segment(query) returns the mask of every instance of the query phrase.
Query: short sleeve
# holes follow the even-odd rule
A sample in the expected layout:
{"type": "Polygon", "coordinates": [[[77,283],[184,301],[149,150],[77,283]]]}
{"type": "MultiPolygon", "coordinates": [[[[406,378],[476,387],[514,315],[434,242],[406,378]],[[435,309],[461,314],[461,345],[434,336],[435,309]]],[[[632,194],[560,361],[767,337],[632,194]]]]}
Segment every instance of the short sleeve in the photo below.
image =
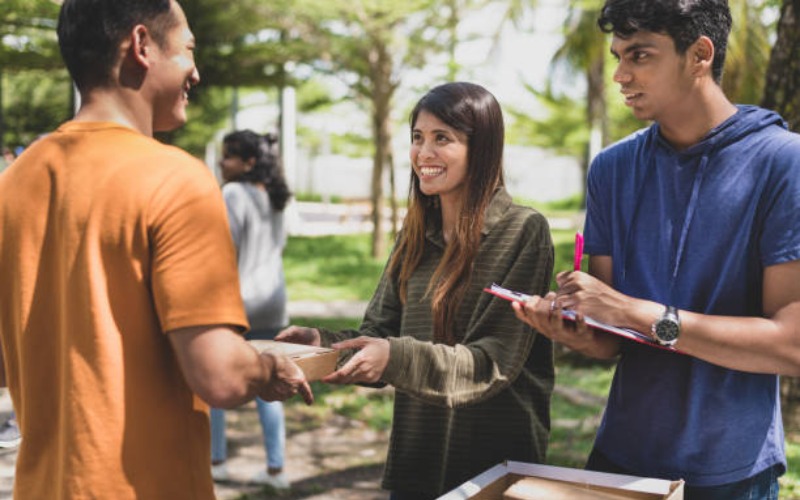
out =
{"type": "Polygon", "coordinates": [[[192,163],[184,168],[176,169],[176,173],[161,185],[151,200],[147,216],[152,257],[152,291],[162,329],[166,331],[192,326],[223,324],[244,328],[248,326],[240,294],[235,252],[229,230],[225,207],[220,190],[213,178],[204,166],[192,163]]]}
{"type": "Polygon", "coordinates": [[[605,186],[603,156],[602,154],[596,157],[590,168],[587,181],[586,206],[586,217],[584,230],[585,250],[587,254],[595,256],[612,254],[611,224],[609,222],[610,218],[612,193],[605,186]]]}
{"type": "Polygon", "coordinates": [[[800,211],[800,136],[789,133],[787,143],[782,147],[775,148],[774,164],[771,170],[768,189],[763,197],[764,203],[763,231],[759,240],[759,246],[763,267],[800,259],[800,226],[797,222],[797,215],[800,211]]]}

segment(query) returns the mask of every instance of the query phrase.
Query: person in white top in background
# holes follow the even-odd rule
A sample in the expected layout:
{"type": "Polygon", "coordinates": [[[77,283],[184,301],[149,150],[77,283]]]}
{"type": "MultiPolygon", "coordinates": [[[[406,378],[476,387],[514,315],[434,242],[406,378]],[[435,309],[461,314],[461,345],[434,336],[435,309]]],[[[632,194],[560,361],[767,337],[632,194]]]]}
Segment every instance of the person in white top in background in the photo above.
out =
{"type": "MultiPolygon", "coordinates": [[[[283,211],[291,195],[284,179],[276,146],[277,137],[272,134],[261,136],[249,130],[231,132],[223,140],[223,156],[220,165],[225,183],[222,189],[233,239],[236,248],[241,292],[251,329],[246,336],[248,340],[271,339],[288,324],[286,288],[282,260],[282,252],[286,242],[283,211]]],[[[267,468],[252,478],[252,482],[269,485],[277,489],[289,489],[289,483],[283,472],[285,440],[285,426],[282,402],[266,402],[257,398],[257,407],[262,428],[267,459],[267,468]]],[[[212,448],[212,476],[220,482],[229,478],[226,466],[225,410],[211,409],[212,448]]]]}

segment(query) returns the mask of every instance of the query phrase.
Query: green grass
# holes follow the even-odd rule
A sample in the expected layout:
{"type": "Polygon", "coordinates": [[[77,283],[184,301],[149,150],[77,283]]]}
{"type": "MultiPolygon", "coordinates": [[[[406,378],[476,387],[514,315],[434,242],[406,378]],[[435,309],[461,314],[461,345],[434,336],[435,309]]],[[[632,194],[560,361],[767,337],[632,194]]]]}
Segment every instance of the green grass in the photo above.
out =
{"type": "Polygon", "coordinates": [[[298,201],[309,202],[321,202],[326,201],[332,203],[340,203],[343,201],[341,197],[337,195],[331,195],[327,200],[323,200],[322,195],[313,193],[294,193],[294,199],[298,201]]]}
{"type": "Polygon", "coordinates": [[[591,449],[613,373],[613,367],[606,364],[598,363],[576,366],[566,362],[566,358],[560,358],[556,365],[556,384],[574,391],[583,396],[580,401],[561,395],[562,391],[556,390],[551,401],[551,432],[548,451],[547,464],[577,468],[582,468],[591,449]]]}
{"type": "Polygon", "coordinates": [[[291,324],[302,326],[326,328],[332,330],[355,329],[359,327],[362,318],[315,318],[295,317],[291,319],[291,324]]]}
{"type": "Polygon", "coordinates": [[[787,434],[786,445],[786,452],[788,464],[788,469],[785,475],[780,478],[780,498],[785,499],[800,499],[800,434],[791,434],[787,434]]]}
{"type": "Polygon", "coordinates": [[[385,263],[385,259],[372,259],[370,255],[371,236],[367,234],[357,235],[309,237],[290,237],[284,252],[284,264],[290,300],[318,300],[322,301],[343,300],[367,300],[372,296],[385,263]]]}
{"type": "MultiPolygon", "coordinates": [[[[386,258],[374,259],[370,256],[370,235],[365,234],[357,235],[310,237],[290,237],[284,252],[284,264],[290,300],[317,300],[322,301],[345,300],[367,300],[371,298],[386,262],[386,258]]],[[[552,234],[555,251],[554,276],[558,271],[571,269],[573,264],[574,232],[565,230],[553,230],[552,234]]],[[[555,289],[555,280],[551,284],[551,289],[555,289]]]]}
{"type": "Polygon", "coordinates": [[[556,366],[556,380],[558,384],[574,388],[598,397],[606,397],[611,384],[613,373],[613,366],[605,362],[600,362],[592,363],[587,366],[574,366],[572,363],[557,361],[556,366]]]}
{"type": "Polygon", "coordinates": [[[560,200],[556,200],[548,202],[542,202],[518,197],[514,197],[514,202],[521,205],[533,207],[546,216],[565,215],[573,215],[582,208],[583,197],[579,194],[560,200]]]}

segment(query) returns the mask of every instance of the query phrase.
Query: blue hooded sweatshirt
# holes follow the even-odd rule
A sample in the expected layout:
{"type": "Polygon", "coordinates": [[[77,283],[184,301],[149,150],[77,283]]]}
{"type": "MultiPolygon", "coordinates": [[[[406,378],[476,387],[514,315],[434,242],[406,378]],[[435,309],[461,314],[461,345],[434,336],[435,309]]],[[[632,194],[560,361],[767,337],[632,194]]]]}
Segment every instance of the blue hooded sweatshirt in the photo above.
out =
{"type": "MultiPolygon", "coordinates": [[[[662,138],[657,123],[600,152],[589,171],[585,250],[589,255],[613,257],[613,287],[625,294],[708,315],[763,316],[762,286],[764,267],[800,259],[800,136],[789,132],[779,115],[753,106],[739,106],[737,113],[711,131],[701,142],[679,152],[662,138]]],[[[624,341],[605,413],[594,447],[617,465],[644,476],[686,480],[690,486],[711,486],[740,481],[777,464],[785,465],[778,376],[731,370],[688,356],[624,341]]]]}

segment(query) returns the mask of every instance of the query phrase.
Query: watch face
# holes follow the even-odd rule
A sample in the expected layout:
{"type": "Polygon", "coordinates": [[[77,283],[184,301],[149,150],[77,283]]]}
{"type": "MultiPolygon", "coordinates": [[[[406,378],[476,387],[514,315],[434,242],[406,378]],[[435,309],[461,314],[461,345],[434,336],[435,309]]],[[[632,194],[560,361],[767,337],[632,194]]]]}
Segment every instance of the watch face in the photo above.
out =
{"type": "Polygon", "coordinates": [[[680,330],[679,324],[671,320],[660,320],[656,325],[655,332],[657,337],[663,342],[670,342],[675,341],[678,337],[680,330]]]}

